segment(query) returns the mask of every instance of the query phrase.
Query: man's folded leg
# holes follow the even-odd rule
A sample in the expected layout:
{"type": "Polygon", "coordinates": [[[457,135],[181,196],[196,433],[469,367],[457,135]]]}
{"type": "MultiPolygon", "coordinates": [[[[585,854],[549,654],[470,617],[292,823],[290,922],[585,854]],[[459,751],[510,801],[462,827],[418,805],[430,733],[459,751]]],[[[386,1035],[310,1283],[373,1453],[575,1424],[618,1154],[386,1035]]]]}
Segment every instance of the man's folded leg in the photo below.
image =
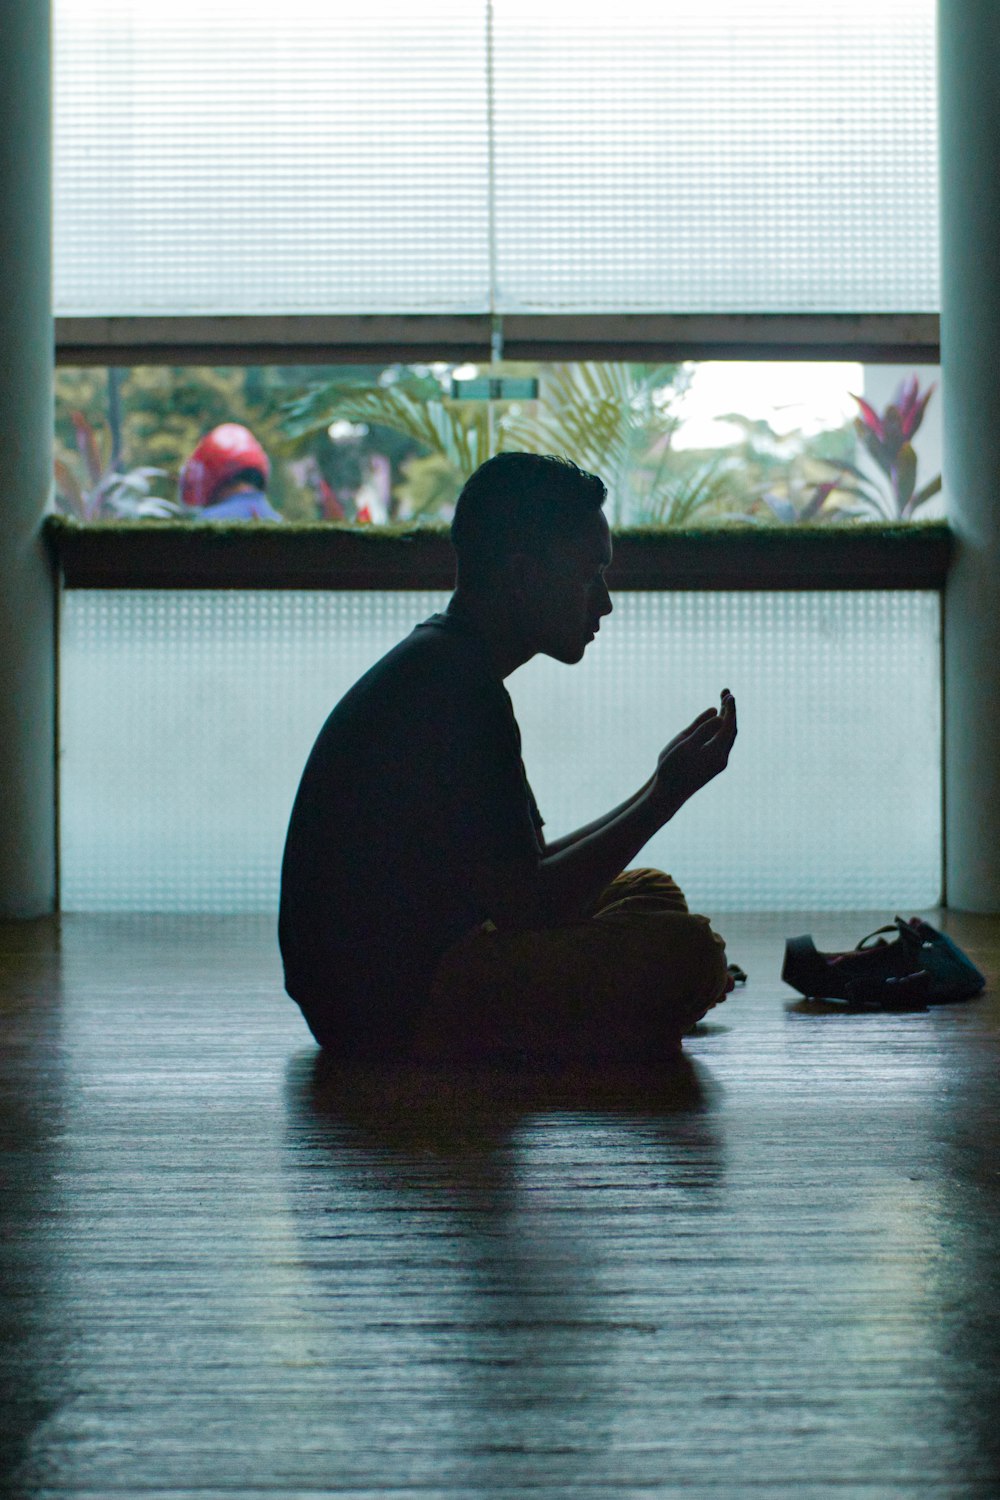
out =
{"type": "Polygon", "coordinates": [[[725,997],[728,985],[724,943],[705,917],[688,913],[682,893],[670,877],[656,870],[627,871],[608,887],[589,918],[566,926],[511,933],[482,928],[467,935],[446,952],[436,972],[430,1002],[416,1027],[415,1054],[424,1062],[479,1062],[521,1059],[537,1063],[651,1065],[676,1055],[684,1033],[725,997]]]}

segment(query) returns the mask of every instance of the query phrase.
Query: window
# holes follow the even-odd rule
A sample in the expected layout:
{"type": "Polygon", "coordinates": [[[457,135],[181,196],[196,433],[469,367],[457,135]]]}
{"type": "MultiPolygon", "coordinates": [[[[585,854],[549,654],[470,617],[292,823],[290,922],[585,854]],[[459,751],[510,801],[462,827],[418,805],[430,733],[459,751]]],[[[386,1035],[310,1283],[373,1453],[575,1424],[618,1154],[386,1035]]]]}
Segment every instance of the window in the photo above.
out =
{"type": "MultiPolygon", "coordinates": [[[[445,522],[464,468],[502,443],[563,450],[606,476],[618,525],[747,522],[756,537],[778,520],[840,554],[845,513],[940,515],[938,396],[930,397],[901,486],[854,430],[855,394],[883,413],[902,379],[918,379],[917,404],[937,379],[937,248],[934,0],[843,0],[821,9],[775,0],[640,0],[624,9],[563,0],[373,0],[353,8],[300,0],[56,0],[55,276],[62,504],[97,517],[172,511],[180,466],[200,433],[223,419],[246,422],[272,454],[271,496],[286,522],[242,540],[295,539],[294,520],[445,522]]],[[[706,682],[750,698],[740,764],[650,858],[666,863],[704,907],[929,905],[940,891],[940,568],[885,580],[867,555],[824,593],[796,549],[779,582],[730,568],[731,592],[710,565],[704,590],[633,573],[595,658],[573,674],[533,661],[512,685],[530,770],[554,835],[610,804],[645,774],[660,737],[702,707],[706,682]],[[908,686],[902,717],[882,714],[888,661],[908,686]],[[586,754],[550,737],[553,722],[584,725],[586,754]]],[[[211,575],[228,534],[204,527],[199,588],[182,560],[132,577],[81,568],[62,595],[60,738],[63,906],[246,911],[273,906],[281,838],[304,753],[337,692],[440,600],[438,569],[330,587],[324,562],[297,588],[278,572],[211,575]]],[[[925,529],[909,528],[906,555],[916,557],[925,529]]],[[[115,542],[117,531],[89,529],[83,541],[115,542]]],[[[197,537],[190,513],[169,537],[197,537]]],[[[360,544],[361,528],[320,537],[360,544]]]]}
{"type": "Polygon", "coordinates": [[[64,368],[57,377],[58,497],[61,510],[86,521],[142,516],[211,519],[212,510],[194,512],[178,503],[178,474],[203,432],[221,422],[238,421],[252,430],[272,458],[269,498],[286,520],[420,524],[449,521],[458,491],[472,469],[499,448],[566,453],[603,476],[609,487],[608,515],[615,526],[754,524],[933,518],[941,514],[939,405],[936,368],[832,363],[689,362],[659,365],[602,362],[476,366],[443,362],[413,366],[64,368]],[[916,458],[912,471],[903,476],[891,446],[871,441],[877,421],[903,387],[916,458]]]}

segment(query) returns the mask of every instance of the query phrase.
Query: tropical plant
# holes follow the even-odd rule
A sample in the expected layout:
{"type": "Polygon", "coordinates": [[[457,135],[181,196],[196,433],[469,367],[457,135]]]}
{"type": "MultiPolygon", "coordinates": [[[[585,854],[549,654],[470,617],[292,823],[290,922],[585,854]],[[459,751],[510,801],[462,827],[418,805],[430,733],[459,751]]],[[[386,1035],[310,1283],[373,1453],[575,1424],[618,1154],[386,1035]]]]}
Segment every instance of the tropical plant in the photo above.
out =
{"type": "Polygon", "coordinates": [[[466,477],[453,461],[441,453],[431,453],[423,456],[413,456],[402,464],[402,478],[394,493],[409,518],[450,517],[466,477]]]}
{"type": "Polygon", "coordinates": [[[822,482],[805,489],[791,481],[783,495],[766,489],[759,497],[760,504],[765,506],[773,519],[782,525],[811,524],[823,521],[840,519],[854,513],[827,503],[840,486],[839,478],[822,482]]]}
{"type": "Polygon", "coordinates": [[[795,430],[778,432],[767,419],[728,412],[717,421],[740,432],[739,440],[714,451],[711,460],[704,450],[698,455],[713,477],[712,505],[720,519],[746,523],[812,524],[838,520],[852,513],[838,496],[839,479],[827,479],[822,471],[854,448],[853,436],[845,429],[827,429],[815,434],[795,430]]]}
{"type": "Polygon", "coordinates": [[[728,519],[732,508],[732,476],[727,456],[718,454],[684,456],[684,462],[669,449],[665,449],[658,466],[646,468],[644,484],[633,478],[633,501],[627,518],[636,524],[680,528],[694,523],[711,524],[728,519]]]}
{"type": "Polygon", "coordinates": [[[617,523],[658,509],[665,524],[684,524],[680,514],[709,500],[690,491],[684,504],[675,496],[673,502],[665,485],[672,466],[672,440],[679,423],[671,407],[686,378],[679,366],[583,361],[543,367],[540,374],[540,401],[528,411],[522,407],[506,417],[503,430],[504,442],[508,448],[570,455],[583,467],[598,473],[608,485],[612,520],[617,523]]]}
{"type": "Polygon", "coordinates": [[[284,407],[284,433],[299,447],[311,444],[338,422],[356,424],[366,429],[380,429],[404,438],[412,445],[408,454],[398,456],[405,480],[397,488],[397,499],[404,497],[409,517],[433,513],[459,491],[465,480],[494,452],[491,410],[482,403],[448,401],[436,377],[398,366],[384,370],[376,380],[359,372],[313,384],[284,407]],[[411,464],[434,459],[433,470],[407,493],[406,475],[411,464]]]}
{"type": "Polygon", "coordinates": [[[451,398],[437,380],[396,366],[376,382],[329,381],[312,387],[286,407],[285,432],[301,442],[339,421],[376,425],[410,438],[420,449],[402,463],[403,478],[396,492],[411,517],[447,513],[466,479],[490,456],[505,451],[569,454],[582,466],[600,473],[609,486],[613,521],[657,511],[667,524],[678,524],[716,497],[705,484],[698,488],[664,485],[672,461],[671,440],[678,424],[669,407],[682,378],[678,367],[585,362],[541,367],[539,377],[541,389],[539,401],[488,402],[451,398]]]}
{"type": "Polygon", "coordinates": [[[874,467],[874,474],[868,473],[858,465],[841,460],[830,461],[841,471],[836,487],[860,500],[865,510],[888,520],[910,519],[918,509],[940,491],[943,482],[940,473],[919,489],[917,485],[918,460],[912,441],[921,424],[929,401],[936,388],[933,384],[921,393],[917,375],[901,383],[893,399],[881,414],[860,396],[852,396],[860,409],[854,424],[859,443],[874,467]]]}
{"type": "Polygon", "coordinates": [[[55,458],[55,492],[57,508],[83,521],[183,517],[186,509],[176,501],[154,495],[151,482],[165,477],[163,470],[148,465],[124,471],[117,466],[110,432],[101,436],[81,412],[72,412],[71,418],[75,434],[75,453],[72,458],[55,458]]]}

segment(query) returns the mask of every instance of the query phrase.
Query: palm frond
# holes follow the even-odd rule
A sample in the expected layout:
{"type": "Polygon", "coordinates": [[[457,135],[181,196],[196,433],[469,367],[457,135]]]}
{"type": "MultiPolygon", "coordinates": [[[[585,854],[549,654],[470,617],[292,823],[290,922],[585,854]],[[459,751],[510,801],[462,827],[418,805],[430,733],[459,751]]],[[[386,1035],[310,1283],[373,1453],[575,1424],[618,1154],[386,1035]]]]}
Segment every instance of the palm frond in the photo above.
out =
{"type": "Polygon", "coordinates": [[[691,524],[696,517],[705,517],[709,512],[719,515],[729,497],[731,478],[725,462],[713,459],[706,462],[689,474],[671,477],[661,473],[664,486],[654,485],[655,499],[648,503],[643,518],[645,522],[671,527],[681,527],[691,524]]]}

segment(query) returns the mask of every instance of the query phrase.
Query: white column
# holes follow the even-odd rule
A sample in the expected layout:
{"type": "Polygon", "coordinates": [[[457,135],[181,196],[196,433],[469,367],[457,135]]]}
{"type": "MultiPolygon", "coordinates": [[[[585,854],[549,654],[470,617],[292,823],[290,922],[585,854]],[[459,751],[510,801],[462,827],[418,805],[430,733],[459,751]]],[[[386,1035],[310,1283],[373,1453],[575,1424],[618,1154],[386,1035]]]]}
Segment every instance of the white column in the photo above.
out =
{"type": "Polygon", "coordinates": [[[29,917],[52,911],[55,897],[54,702],[54,597],[51,573],[40,542],[40,527],[52,485],[52,369],[50,160],[51,156],[50,13],[48,0],[4,0],[0,5],[0,334],[0,917],[29,917]]]}

